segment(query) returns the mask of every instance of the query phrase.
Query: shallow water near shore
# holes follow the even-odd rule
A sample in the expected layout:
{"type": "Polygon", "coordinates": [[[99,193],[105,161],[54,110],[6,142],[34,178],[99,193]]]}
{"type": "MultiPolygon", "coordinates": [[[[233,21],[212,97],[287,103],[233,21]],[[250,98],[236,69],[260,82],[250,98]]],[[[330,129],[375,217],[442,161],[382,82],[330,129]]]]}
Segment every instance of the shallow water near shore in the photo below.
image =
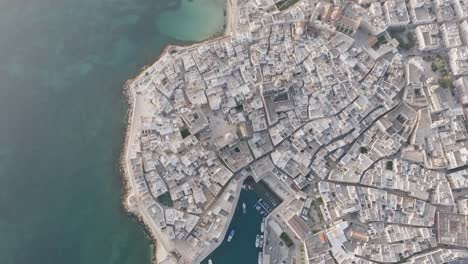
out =
{"type": "Polygon", "coordinates": [[[221,34],[223,29],[218,26],[223,25],[225,20],[224,12],[219,12],[219,10],[224,10],[225,5],[225,1],[215,0],[181,0],[179,8],[165,11],[158,17],[157,24],[160,31],[167,35],[181,40],[190,41],[194,41],[200,39],[200,36],[205,37],[212,36],[213,32],[221,34]],[[208,13],[209,19],[208,23],[206,17],[208,13]]]}
{"type": "Polygon", "coordinates": [[[201,40],[222,30],[224,21],[216,25],[210,20],[212,12],[223,16],[224,0],[209,0],[207,9],[199,8],[195,17],[199,26],[210,22],[209,30],[195,33],[176,23],[189,23],[189,10],[177,12],[183,1],[153,0],[0,0],[0,238],[0,263],[5,264],[108,264],[149,264],[151,259],[150,241],[135,219],[126,215],[120,204],[122,186],[118,168],[118,159],[123,136],[126,107],[121,94],[123,83],[137,74],[142,66],[153,62],[166,44],[188,40],[201,40]],[[160,15],[169,12],[174,12],[170,21],[175,26],[168,31],[161,31],[159,25],[165,23],[160,15]],[[173,17],[178,14],[188,16],[178,20],[173,17]]]}

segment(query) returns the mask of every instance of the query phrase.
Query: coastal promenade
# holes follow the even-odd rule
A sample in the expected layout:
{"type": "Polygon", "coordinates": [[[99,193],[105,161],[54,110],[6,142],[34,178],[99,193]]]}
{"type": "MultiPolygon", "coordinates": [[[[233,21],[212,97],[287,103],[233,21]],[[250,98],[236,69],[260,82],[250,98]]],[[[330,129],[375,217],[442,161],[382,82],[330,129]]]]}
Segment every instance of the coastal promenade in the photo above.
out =
{"type": "MultiPolygon", "coordinates": [[[[148,214],[143,201],[136,195],[137,186],[132,171],[130,162],[132,153],[140,151],[138,141],[140,136],[141,124],[141,119],[147,115],[151,108],[151,102],[146,101],[144,96],[136,92],[134,81],[140,78],[145,71],[143,70],[140,74],[133,79],[128,80],[124,88],[124,95],[128,104],[127,121],[127,125],[125,131],[125,140],[120,163],[121,171],[125,187],[124,195],[122,199],[124,208],[130,213],[136,216],[143,225],[153,242],[154,250],[153,262],[156,264],[170,256],[171,252],[175,250],[175,244],[169,240],[161,233],[159,228],[153,222],[148,214]]],[[[179,46],[169,45],[165,47],[159,57],[164,56],[166,52],[195,47],[206,42],[216,41],[225,38],[229,38],[233,33],[238,20],[236,0],[226,0],[226,14],[225,29],[222,35],[186,46],[179,46]]],[[[224,241],[220,240],[213,245],[207,248],[201,254],[196,256],[194,263],[199,263],[210,254],[224,241]]],[[[233,206],[234,210],[238,200],[242,185],[236,183],[236,200],[233,206]]],[[[229,216],[228,221],[222,233],[222,237],[224,237],[234,213],[229,216]]],[[[158,63],[159,58],[154,63],[158,63]]],[[[189,262],[192,260],[185,260],[189,262]]]]}
{"type": "MultiPolygon", "coordinates": [[[[125,136],[125,140],[123,152],[121,159],[121,167],[125,188],[123,200],[123,204],[128,212],[135,215],[145,227],[147,232],[153,241],[154,251],[154,263],[158,263],[158,259],[164,259],[168,254],[168,250],[170,246],[167,240],[159,234],[158,230],[154,225],[153,221],[150,221],[150,217],[145,213],[147,208],[144,208],[143,203],[137,195],[136,193],[137,187],[130,164],[131,156],[131,152],[136,153],[139,144],[134,143],[138,141],[141,119],[149,109],[149,104],[142,95],[138,95],[135,90],[128,86],[123,90],[127,101],[129,105],[127,126],[125,136]]],[[[126,85],[131,85],[130,80],[126,85]]]]}

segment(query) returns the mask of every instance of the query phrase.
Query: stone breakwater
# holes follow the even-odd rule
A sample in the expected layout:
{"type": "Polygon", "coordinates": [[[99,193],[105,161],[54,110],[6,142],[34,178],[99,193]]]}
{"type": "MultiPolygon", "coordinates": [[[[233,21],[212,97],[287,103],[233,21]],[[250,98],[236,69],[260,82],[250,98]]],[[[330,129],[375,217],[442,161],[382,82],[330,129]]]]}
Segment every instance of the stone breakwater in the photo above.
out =
{"type": "Polygon", "coordinates": [[[132,213],[126,201],[128,198],[131,187],[130,186],[130,181],[125,161],[126,159],[126,154],[128,150],[129,141],[131,125],[131,119],[133,111],[133,101],[131,96],[129,93],[129,86],[130,80],[126,82],[126,83],[123,89],[123,94],[124,100],[127,105],[128,109],[127,109],[125,118],[126,120],[126,124],[123,131],[124,137],[124,141],[120,151],[119,160],[119,170],[121,177],[122,184],[122,188],[123,188],[121,197],[123,206],[127,213],[132,213]]]}
{"type": "Polygon", "coordinates": [[[129,144],[133,119],[134,108],[135,100],[132,94],[131,88],[131,84],[135,79],[129,79],[125,84],[122,90],[124,100],[128,107],[125,118],[126,120],[126,124],[124,128],[124,141],[121,150],[119,158],[119,171],[121,175],[122,187],[122,192],[121,199],[122,205],[127,215],[132,216],[137,220],[138,224],[142,226],[145,233],[151,241],[152,246],[153,250],[152,263],[157,264],[158,262],[156,251],[157,249],[157,241],[156,236],[152,233],[150,228],[145,222],[139,211],[134,208],[131,208],[130,202],[129,200],[132,193],[131,181],[129,172],[126,163],[129,144]]]}

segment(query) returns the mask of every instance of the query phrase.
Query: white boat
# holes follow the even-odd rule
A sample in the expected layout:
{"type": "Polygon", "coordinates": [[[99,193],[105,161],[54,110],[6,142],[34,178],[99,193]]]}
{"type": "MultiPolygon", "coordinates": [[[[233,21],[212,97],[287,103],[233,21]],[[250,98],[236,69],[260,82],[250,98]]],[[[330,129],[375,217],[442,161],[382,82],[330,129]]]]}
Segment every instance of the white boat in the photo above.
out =
{"type": "Polygon", "coordinates": [[[259,252],[258,259],[258,264],[262,264],[263,262],[263,257],[262,252],[259,252]]]}
{"type": "Polygon", "coordinates": [[[255,247],[258,248],[260,247],[260,235],[258,235],[256,236],[255,247]]]}
{"type": "Polygon", "coordinates": [[[244,202],[242,205],[243,210],[243,214],[246,214],[246,205],[244,202]]]}
{"type": "Polygon", "coordinates": [[[231,242],[231,240],[232,240],[235,233],[235,231],[233,228],[229,234],[227,241],[227,242],[231,242]]]}
{"type": "Polygon", "coordinates": [[[208,264],[213,264],[213,262],[210,258],[208,261],[208,264]]]}
{"type": "Polygon", "coordinates": [[[261,232],[264,233],[265,223],[265,219],[263,219],[263,221],[261,223],[261,232]]]}

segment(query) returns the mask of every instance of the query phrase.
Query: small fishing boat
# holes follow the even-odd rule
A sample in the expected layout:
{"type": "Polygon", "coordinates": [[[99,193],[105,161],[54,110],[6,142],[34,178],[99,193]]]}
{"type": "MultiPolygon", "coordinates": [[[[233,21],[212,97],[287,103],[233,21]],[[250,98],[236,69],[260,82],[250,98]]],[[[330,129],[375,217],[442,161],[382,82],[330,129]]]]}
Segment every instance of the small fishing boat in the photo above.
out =
{"type": "Polygon", "coordinates": [[[233,238],[235,234],[235,230],[233,229],[232,229],[229,234],[227,241],[227,242],[231,242],[231,241],[233,238]]]}

